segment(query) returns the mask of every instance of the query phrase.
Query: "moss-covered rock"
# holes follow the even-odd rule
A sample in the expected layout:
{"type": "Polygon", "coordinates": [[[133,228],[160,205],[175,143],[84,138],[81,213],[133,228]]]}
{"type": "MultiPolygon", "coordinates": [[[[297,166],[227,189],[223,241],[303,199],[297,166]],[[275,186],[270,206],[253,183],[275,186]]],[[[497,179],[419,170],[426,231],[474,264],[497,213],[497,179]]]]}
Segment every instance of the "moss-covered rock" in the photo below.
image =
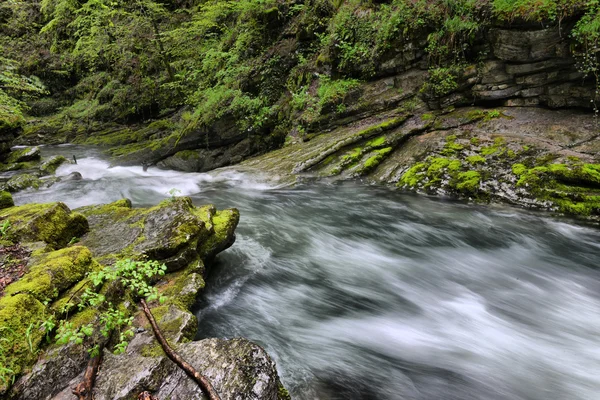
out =
{"type": "Polygon", "coordinates": [[[9,192],[5,191],[0,191],[0,209],[8,208],[14,206],[14,202],[12,196],[9,192]]]}
{"type": "MultiPolygon", "coordinates": [[[[47,253],[34,254],[31,259],[29,273],[6,288],[5,297],[26,296],[42,305],[41,314],[50,313],[59,319],[68,318],[73,327],[94,325],[93,342],[101,341],[97,310],[91,306],[79,312],[74,304],[78,302],[86,288],[93,287],[85,277],[89,272],[102,268],[111,268],[114,260],[126,257],[137,259],[157,259],[169,266],[168,272],[155,284],[164,302],[150,304],[153,313],[168,340],[173,344],[184,343],[193,339],[197,329],[197,319],[190,310],[196,300],[197,293],[204,287],[204,261],[232,244],[240,213],[236,209],[217,211],[214,206],[195,207],[188,197],[165,200],[155,207],[135,209],[127,199],[107,205],[84,207],[74,213],[89,222],[90,232],[82,236],[80,244],[89,244],[91,249],[78,245],[47,253]],[[100,266],[92,256],[96,256],[105,266],[100,266]]],[[[173,372],[173,366],[166,358],[153,336],[145,315],[135,307],[136,300],[120,285],[114,283],[103,286],[100,293],[127,315],[134,317],[133,324],[138,332],[129,344],[126,354],[116,356],[106,352],[95,393],[97,399],[130,398],[143,389],[157,388],[173,372]],[[115,381],[118,385],[119,395],[115,394],[115,381]]],[[[86,347],[70,343],[61,346],[52,345],[30,373],[22,377],[11,393],[13,399],[45,398],[50,392],[54,397],[63,387],[65,395],[70,393],[70,381],[78,375],[87,362],[86,347]]],[[[31,205],[0,210],[0,218],[7,218],[14,227],[14,238],[40,239],[40,235],[48,240],[53,239],[33,228],[35,218],[42,220],[45,214],[56,214],[66,219],[72,214],[62,203],[51,205],[31,205]],[[38,236],[24,234],[30,226],[38,236]]],[[[33,356],[27,359],[18,359],[15,363],[26,367],[34,360],[33,356]]],[[[235,370],[238,364],[218,367],[226,371],[235,370]]],[[[92,339],[86,338],[83,345],[91,345],[92,339]]],[[[251,380],[257,377],[247,375],[251,380]]]]}
{"type": "Polygon", "coordinates": [[[0,298],[0,343],[0,363],[0,398],[5,393],[13,378],[18,375],[38,357],[38,346],[42,338],[42,334],[37,327],[44,317],[44,305],[35,297],[25,293],[6,295],[0,298]]]}
{"type": "Polygon", "coordinates": [[[37,189],[41,186],[43,182],[37,177],[33,175],[29,174],[21,174],[13,177],[4,185],[4,189],[12,193],[20,191],[27,189],[37,189]]]}
{"type": "Polygon", "coordinates": [[[8,220],[10,225],[10,237],[15,240],[26,242],[35,242],[42,241],[46,243],[49,248],[57,249],[65,246],[75,237],[80,237],[87,232],[89,228],[87,220],[82,214],[74,213],[63,203],[38,204],[29,204],[0,210],[0,220],[8,220]]]}
{"type": "Polygon", "coordinates": [[[97,258],[147,257],[165,262],[171,271],[182,268],[200,256],[204,259],[209,258],[233,244],[235,228],[240,217],[237,210],[225,210],[218,213],[214,207],[195,208],[187,196],[173,199],[168,199],[153,207],[145,209],[134,209],[126,199],[108,205],[85,207],[79,210],[88,218],[92,229],[90,233],[83,238],[82,243],[90,248],[97,258]],[[123,240],[113,240],[117,237],[123,240]]]}
{"type": "Polygon", "coordinates": [[[57,168],[63,164],[69,162],[65,157],[60,155],[56,155],[42,162],[39,167],[40,171],[43,175],[50,175],[55,173],[57,168]]]}
{"type": "Polygon", "coordinates": [[[5,295],[13,295],[22,293],[26,293],[43,302],[51,301],[59,297],[59,295],[80,281],[90,272],[99,268],[99,266],[92,258],[91,252],[86,248],[82,246],[75,246],[43,254],[39,257],[30,259],[29,271],[19,280],[8,286],[5,290],[5,295]]]}
{"type": "Polygon", "coordinates": [[[9,156],[7,157],[6,162],[8,164],[14,163],[18,163],[32,161],[40,161],[40,149],[37,147],[28,147],[26,148],[18,149],[11,152],[9,156]]]}
{"type": "Polygon", "coordinates": [[[197,215],[201,218],[205,218],[210,214],[210,220],[206,219],[205,221],[208,225],[211,233],[205,240],[199,243],[198,251],[203,259],[209,260],[222,251],[233,245],[235,238],[235,229],[239,221],[239,211],[235,208],[218,211],[214,211],[214,206],[209,206],[197,210],[197,215]]]}

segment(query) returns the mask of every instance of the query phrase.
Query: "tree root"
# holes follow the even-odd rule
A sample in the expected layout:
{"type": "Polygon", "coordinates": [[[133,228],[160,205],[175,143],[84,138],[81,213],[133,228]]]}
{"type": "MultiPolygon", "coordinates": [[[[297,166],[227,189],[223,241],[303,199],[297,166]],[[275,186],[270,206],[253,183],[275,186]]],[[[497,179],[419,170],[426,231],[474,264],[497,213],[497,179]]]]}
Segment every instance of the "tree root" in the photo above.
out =
{"type": "Polygon", "coordinates": [[[101,345],[97,356],[91,358],[89,361],[82,381],[72,389],[72,393],[76,396],[78,400],[92,400],[92,394],[95,381],[98,369],[100,364],[102,360],[103,348],[105,346],[101,345]]]}
{"type": "Polygon", "coordinates": [[[192,378],[207,395],[210,400],[221,400],[220,397],[208,379],[195,370],[193,366],[188,363],[171,348],[162,334],[145,300],[143,298],[141,302],[143,310],[151,325],[154,332],[154,334],[166,355],[186,373],[191,378],[192,378]]]}
{"type": "Polygon", "coordinates": [[[156,397],[152,396],[149,392],[145,391],[141,393],[140,393],[137,399],[138,400],[158,400],[156,397]]]}

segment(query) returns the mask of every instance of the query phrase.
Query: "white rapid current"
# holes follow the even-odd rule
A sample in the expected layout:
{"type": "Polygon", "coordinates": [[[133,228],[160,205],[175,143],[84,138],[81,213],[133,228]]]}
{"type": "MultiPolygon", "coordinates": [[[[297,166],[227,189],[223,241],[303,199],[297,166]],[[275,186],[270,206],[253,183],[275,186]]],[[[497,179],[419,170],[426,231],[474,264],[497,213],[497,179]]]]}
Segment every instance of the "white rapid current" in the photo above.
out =
{"type": "Polygon", "coordinates": [[[505,207],[483,207],[423,198],[359,184],[302,186],[293,190],[272,188],[264,181],[235,172],[192,174],[137,167],[110,167],[98,154],[74,147],[45,149],[45,153],[78,154],[79,164],[60,167],[59,176],[79,170],[84,180],[59,183],[47,190],[16,194],[16,203],[64,200],[71,208],[129,197],[136,206],[155,204],[175,188],[179,195],[190,195],[196,204],[214,203],[219,207],[239,207],[242,216],[235,245],[220,255],[197,306],[199,337],[247,337],[264,346],[277,362],[281,377],[295,399],[521,400],[600,400],[600,230],[571,221],[505,207]]]}

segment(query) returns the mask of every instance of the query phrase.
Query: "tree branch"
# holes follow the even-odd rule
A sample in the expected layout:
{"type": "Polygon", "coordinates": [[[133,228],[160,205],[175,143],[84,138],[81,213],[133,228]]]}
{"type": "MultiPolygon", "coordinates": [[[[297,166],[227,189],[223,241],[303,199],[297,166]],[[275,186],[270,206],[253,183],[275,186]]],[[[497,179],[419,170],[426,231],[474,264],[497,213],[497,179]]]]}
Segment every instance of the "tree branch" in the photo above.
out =
{"type": "Polygon", "coordinates": [[[171,348],[163,336],[146,302],[143,298],[141,302],[143,310],[151,325],[154,332],[154,334],[162,348],[169,358],[181,368],[188,376],[194,380],[207,395],[210,400],[221,400],[220,397],[208,379],[195,370],[193,366],[188,363],[171,348]]]}
{"type": "Polygon", "coordinates": [[[104,345],[100,345],[98,356],[93,357],[89,360],[88,365],[84,374],[83,380],[76,386],[72,389],[72,393],[77,396],[77,400],[92,400],[92,394],[96,376],[100,364],[102,360],[102,357],[104,345]]]}

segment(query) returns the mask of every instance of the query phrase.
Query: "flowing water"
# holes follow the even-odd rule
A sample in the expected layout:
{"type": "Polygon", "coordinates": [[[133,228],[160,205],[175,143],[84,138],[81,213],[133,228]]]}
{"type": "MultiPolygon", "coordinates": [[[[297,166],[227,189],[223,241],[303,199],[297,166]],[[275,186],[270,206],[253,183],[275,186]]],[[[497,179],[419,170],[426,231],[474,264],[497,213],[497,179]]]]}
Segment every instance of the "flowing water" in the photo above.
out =
{"type": "Polygon", "coordinates": [[[542,214],[501,207],[482,207],[435,200],[357,184],[304,186],[293,189],[275,189],[256,178],[233,172],[190,174],[137,167],[110,168],[97,154],[77,147],[45,149],[45,153],[78,154],[79,164],[60,167],[58,174],[80,171],[85,180],[60,183],[47,190],[15,195],[16,203],[62,200],[72,207],[130,198],[136,206],[156,204],[172,187],[193,198],[196,204],[215,203],[219,208],[237,206],[242,214],[235,245],[220,256],[197,307],[199,338],[244,336],[264,346],[276,361],[281,377],[295,399],[542,400],[598,400],[600,394],[600,230],[542,214]]]}

